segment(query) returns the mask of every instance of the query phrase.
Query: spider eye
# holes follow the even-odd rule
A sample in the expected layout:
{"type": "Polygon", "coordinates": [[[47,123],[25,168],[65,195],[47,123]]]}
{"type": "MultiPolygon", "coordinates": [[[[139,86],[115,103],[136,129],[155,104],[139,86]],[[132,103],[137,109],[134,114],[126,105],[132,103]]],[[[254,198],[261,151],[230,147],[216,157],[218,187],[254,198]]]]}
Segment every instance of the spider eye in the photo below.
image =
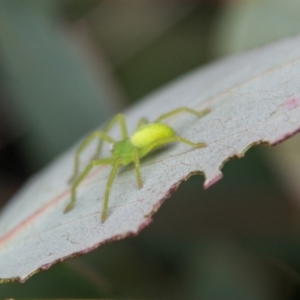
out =
{"type": "Polygon", "coordinates": [[[114,149],[114,144],[110,144],[109,147],[110,151],[112,152],[114,149]]]}

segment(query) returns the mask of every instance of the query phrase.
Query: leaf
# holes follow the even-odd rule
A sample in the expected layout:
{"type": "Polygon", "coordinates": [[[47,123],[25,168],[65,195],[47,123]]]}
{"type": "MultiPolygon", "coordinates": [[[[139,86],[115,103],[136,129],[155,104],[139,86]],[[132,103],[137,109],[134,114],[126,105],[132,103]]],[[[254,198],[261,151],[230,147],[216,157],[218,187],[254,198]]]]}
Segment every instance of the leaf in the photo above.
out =
{"type": "MultiPolygon", "coordinates": [[[[73,210],[67,214],[62,213],[69,200],[70,190],[67,181],[72,173],[74,152],[74,147],[29,181],[2,212],[0,223],[0,277],[3,282],[11,280],[23,281],[37,271],[49,268],[53,263],[75,255],[90,251],[102,244],[137,234],[152,221],[151,216],[176,189],[178,185],[192,174],[200,172],[205,175],[204,187],[208,188],[222,177],[220,169],[225,161],[233,157],[242,157],[244,152],[253,145],[263,143],[274,145],[293,135],[300,130],[300,56],[299,52],[300,37],[296,37],[256,50],[237,56],[228,58],[205,68],[194,72],[175,82],[160,92],[154,93],[126,112],[129,129],[133,131],[139,118],[143,116],[153,119],[162,113],[181,106],[186,106],[198,109],[211,108],[211,113],[200,119],[182,114],[167,120],[169,124],[175,128],[180,135],[194,141],[204,141],[209,146],[199,149],[195,149],[183,144],[176,144],[151,155],[143,160],[141,170],[144,186],[141,190],[137,188],[134,167],[125,168],[118,173],[111,191],[108,218],[103,225],[100,220],[104,193],[110,166],[95,168],[78,189],[77,202],[73,210]]],[[[94,152],[95,143],[82,155],[81,168],[87,163],[94,152]]],[[[111,135],[118,137],[118,128],[111,135]]]]}
{"type": "MultiPolygon", "coordinates": [[[[277,39],[297,33],[300,25],[300,1],[288,0],[284,2],[277,0],[262,0],[264,1],[244,2],[237,6],[229,4],[223,11],[223,15],[217,29],[218,37],[214,39],[217,42],[217,53],[231,53],[239,51],[243,51],[248,48],[277,39]],[[225,42],[219,37],[230,35],[231,39],[225,42]],[[258,29],[264,27],[263,31],[258,29]],[[218,41],[222,41],[222,44],[218,43],[218,41]]],[[[278,183],[280,187],[298,207],[299,203],[300,189],[299,183],[300,171],[299,151],[300,150],[300,135],[282,144],[271,152],[265,149],[265,157],[278,179],[278,183]]]]}

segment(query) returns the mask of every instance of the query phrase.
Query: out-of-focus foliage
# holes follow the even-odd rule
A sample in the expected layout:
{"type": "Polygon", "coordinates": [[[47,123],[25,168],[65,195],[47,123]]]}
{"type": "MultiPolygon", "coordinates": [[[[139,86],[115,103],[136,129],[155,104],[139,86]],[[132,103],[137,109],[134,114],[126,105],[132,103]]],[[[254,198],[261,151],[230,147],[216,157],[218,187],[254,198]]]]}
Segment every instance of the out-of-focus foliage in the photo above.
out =
{"type": "Polygon", "coordinates": [[[278,0],[260,0],[258,1],[232,1],[223,7],[222,13],[216,22],[215,31],[213,36],[214,52],[217,56],[222,56],[243,51],[246,49],[257,47],[282,38],[299,34],[300,22],[300,2],[297,0],[288,0],[284,1],[278,0]]]}
{"type": "Polygon", "coordinates": [[[28,163],[28,167],[40,166],[63,150],[89,129],[97,125],[111,113],[114,106],[111,102],[113,98],[106,85],[107,79],[101,81],[101,77],[106,76],[101,67],[101,60],[98,60],[98,68],[93,67],[91,57],[88,57],[88,48],[78,39],[73,39],[71,29],[63,25],[59,11],[59,1],[41,1],[33,0],[27,1],[5,0],[0,2],[0,44],[1,63],[3,71],[3,83],[9,92],[15,115],[15,122],[11,124],[14,130],[23,132],[22,144],[28,163]]]}

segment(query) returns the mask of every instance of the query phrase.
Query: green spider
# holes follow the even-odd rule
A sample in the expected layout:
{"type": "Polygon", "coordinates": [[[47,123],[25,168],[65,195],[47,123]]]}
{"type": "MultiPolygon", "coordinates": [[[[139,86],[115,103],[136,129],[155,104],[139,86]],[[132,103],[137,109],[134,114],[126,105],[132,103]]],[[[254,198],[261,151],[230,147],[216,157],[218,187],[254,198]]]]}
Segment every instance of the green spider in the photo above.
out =
{"type": "Polygon", "coordinates": [[[70,180],[72,184],[71,191],[71,199],[63,212],[68,212],[74,207],[76,196],[76,191],[79,185],[89,173],[93,167],[100,165],[112,165],[112,169],[106,187],[102,215],[101,217],[102,223],[106,220],[108,212],[109,194],[118,169],[122,165],[127,165],[133,162],[135,166],[138,187],[142,188],[143,184],[140,169],[140,158],[142,158],[155,149],[166,144],[177,142],[181,142],[197,148],[206,146],[206,143],[195,143],[177,135],[173,128],[161,122],[164,119],[182,112],[186,112],[201,117],[210,112],[210,109],[199,111],[194,110],[187,107],[180,107],[158,117],[153,123],[149,123],[145,118],[141,118],[138,123],[136,131],[129,137],[125,120],[125,117],[122,113],[117,115],[105,126],[103,131],[96,131],[92,133],[81,143],[76,152],[74,166],[74,173],[70,180]],[[82,152],[95,138],[100,138],[95,157],[86,167],[83,172],[79,175],[79,157],[82,152]],[[119,121],[122,135],[122,140],[116,141],[106,133],[119,121]],[[111,157],[99,159],[104,140],[111,144],[111,157]]]}

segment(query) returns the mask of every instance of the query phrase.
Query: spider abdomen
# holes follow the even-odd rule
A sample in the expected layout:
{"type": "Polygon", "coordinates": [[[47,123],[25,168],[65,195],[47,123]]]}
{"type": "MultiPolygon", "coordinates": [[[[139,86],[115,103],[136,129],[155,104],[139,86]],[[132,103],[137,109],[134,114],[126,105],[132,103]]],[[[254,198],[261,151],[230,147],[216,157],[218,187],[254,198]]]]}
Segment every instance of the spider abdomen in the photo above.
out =
{"type": "Polygon", "coordinates": [[[155,141],[161,139],[165,139],[169,137],[172,137],[176,135],[175,131],[169,126],[165,124],[161,123],[154,123],[150,124],[144,125],[137,129],[137,131],[132,135],[130,139],[132,144],[136,147],[140,149],[146,147],[155,141]]]}

